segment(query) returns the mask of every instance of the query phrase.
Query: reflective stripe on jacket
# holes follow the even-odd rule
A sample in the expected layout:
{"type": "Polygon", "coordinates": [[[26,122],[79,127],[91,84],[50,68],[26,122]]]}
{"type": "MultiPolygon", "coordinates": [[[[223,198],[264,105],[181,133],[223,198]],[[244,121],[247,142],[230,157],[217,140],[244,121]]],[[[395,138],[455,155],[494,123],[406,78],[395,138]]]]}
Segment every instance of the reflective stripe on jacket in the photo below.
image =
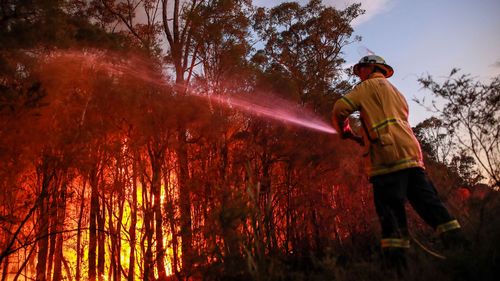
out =
{"type": "Polygon", "coordinates": [[[402,94],[380,73],[374,73],[366,80],[360,83],[350,92],[335,103],[333,111],[333,124],[337,131],[341,132],[347,117],[355,111],[360,111],[360,116],[365,128],[363,135],[365,143],[369,152],[371,166],[369,172],[370,176],[381,175],[412,167],[424,167],[422,153],[418,142],[408,122],[408,105],[402,94]]]}

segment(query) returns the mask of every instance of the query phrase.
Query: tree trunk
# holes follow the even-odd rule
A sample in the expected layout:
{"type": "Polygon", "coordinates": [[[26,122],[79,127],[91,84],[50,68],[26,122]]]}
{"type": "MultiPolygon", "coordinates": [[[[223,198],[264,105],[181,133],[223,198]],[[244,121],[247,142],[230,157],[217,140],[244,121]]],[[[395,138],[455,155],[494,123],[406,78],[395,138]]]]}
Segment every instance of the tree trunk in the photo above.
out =
{"type": "Polygon", "coordinates": [[[66,191],[67,187],[66,182],[62,183],[60,193],[60,197],[56,196],[54,197],[57,199],[56,210],[57,215],[56,226],[55,253],[54,260],[54,264],[53,281],[58,281],[62,279],[62,262],[64,258],[63,255],[63,236],[64,224],[66,212],[66,191]]]}
{"type": "Polygon", "coordinates": [[[55,254],[56,239],[57,237],[56,232],[57,234],[57,200],[58,200],[57,196],[58,190],[57,192],[57,188],[50,196],[52,199],[49,205],[49,211],[48,209],[49,217],[49,222],[50,226],[49,235],[49,248],[47,260],[48,263],[47,268],[47,272],[46,276],[47,280],[51,280],[53,265],[54,258],[55,254]]]}
{"type": "Polygon", "coordinates": [[[119,235],[119,232],[115,231],[115,229],[113,223],[113,214],[114,206],[113,201],[114,193],[112,193],[109,197],[107,212],[108,212],[108,229],[111,243],[109,247],[110,256],[109,257],[109,266],[107,280],[113,280],[115,279],[111,279],[115,276],[115,272],[117,268],[116,263],[117,254],[116,249],[117,237],[115,236],[119,235]]]}
{"type": "MultiPolygon", "coordinates": [[[[182,255],[182,266],[184,274],[187,275],[191,270],[191,262],[193,253],[192,248],[192,233],[191,204],[189,182],[189,164],[186,137],[186,129],[184,124],[179,124],[178,132],[178,145],[176,150],[179,167],[178,181],[179,187],[180,213],[181,225],[181,237],[182,243],[181,247],[182,255]]],[[[183,6],[180,0],[174,0],[173,9],[172,27],[170,29],[169,17],[167,12],[169,9],[167,0],[162,0],[163,10],[163,27],[170,49],[175,70],[176,91],[180,95],[186,95],[186,82],[184,76],[188,66],[186,62],[189,55],[192,50],[189,46],[191,45],[190,38],[187,34],[191,34],[190,28],[194,28],[189,23],[185,23],[183,31],[180,23],[183,12],[183,6]]]]}
{"type": "Polygon", "coordinates": [[[124,196],[122,192],[120,192],[121,199],[119,203],[119,215],[117,219],[115,231],[116,231],[115,236],[114,234],[115,240],[114,246],[115,248],[115,258],[113,259],[115,262],[114,280],[116,281],[120,281],[121,279],[121,269],[120,271],[121,263],[121,228],[124,211],[124,204],[123,202],[125,201],[124,196]]]}
{"type": "Polygon", "coordinates": [[[287,254],[290,253],[290,244],[292,228],[291,229],[292,223],[291,219],[292,205],[291,207],[292,201],[291,197],[292,193],[292,180],[291,182],[292,174],[292,166],[291,162],[292,161],[288,162],[285,168],[286,170],[285,175],[286,173],[286,184],[285,182],[286,190],[286,207],[285,205],[286,211],[286,224],[285,228],[286,234],[286,239],[284,244],[286,251],[287,254]]]}
{"type": "Polygon", "coordinates": [[[77,255],[76,272],[75,279],[76,281],[80,281],[81,277],[81,269],[80,265],[82,261],[83,251],[81,246],[82,226],[83,215],[85,203],[85,201],[86,181],[84,181],[82,191],[82,193],[80,205],[79,215],[77,227],[77,240],[76,251],[77,255]]]}
{"type": "Polygon", "coordinates": [[[271,163],[269,151],[265,151],[261,157],[262,169],[262,179],[260,191],[260,196],[262,200],[262,205],[264,217],[264,223],[266,243],[268,249],[271,253],[275,250],[276,245],[274,237],[274,228],[272,199],[271,180],[271,163]]]}
{"type": "Polygon", "coordinates": [[[165,252],[163,242],[163,218],[161,208],[161,162],[163,157],[163,153],[159,147],[159,151],[155,151],[155,148],[151,149],[151,147],[149,153],[150,157],[152,172],[152,179],[151,188],[153,195],[154,199],[154,203],[153,207],[155,220],[156,249],[156,258],[159,281],[163,281],[167,279],[166,275],[165,266],[165,252]]]}
{"type": "Polygon", "coordinates": [[[147,281],[154,280],[153,261],[152,247],[153,241],[152,217],[153,217],[152,207],[149,195],[148,199],[148,191],[145,187],[147,186],[145,181],[142,176],[141,181],[143,189],[142,191],[143,197],[143,210],[144,218],[143,216],[144,230],[144,236],[141,242],[142,242],[143,246],[146,241],[146,247],[144,255],[143,267],[144,269],[143,276],[143,280],[147,281]]]}
{"type": "Polygon", "coordinates": [[[42,167],[43,171],[42,172],[42,184],[41,191],[40,210],[39,215],[40,217],[38,233],[38,237],[41,239],[38,242],[38,247],[39,249],[37,257],[36,276],[36,281],[46,281],[47,262],[47,258],[49,242],[49,238],[48,234],[49,228],[49,216],[48,212],[49,200],[49,186],[53,178],[53,174],[49,174],[48,167],[46,162],[49,160],[44,160],[42,167]]]}
{"type": "Polygon", "coordinates": [[[178,234],[177,232],[174,205],[174,199],[171,195],[175,192],[173,190],[175,187],[169,185],[170,174],[170,170],[167,168],[164,174],[164,179],[166,191],[165,191],[167,195],[164,209],[167,221],[170,231],[172,235],[172,241],[171,239],[173,253],[172,264],[172,271],[176,276],[180,281],[181,279],[179,268],[179,264],[178,241],[178,234]]]}
{"type": "Polygon", "coordinates": [[[64,257],[63,256],[63,237],[62,233],[58,233],[57,235],[55,248],[54,267],[53,277],[52,281],[60,281],[62,278],[62,261],[64,257]]]}
{"type": "Polygon", "coordinates": [[[127,281],[134,281],[135,277],[135,254],[136,234],[137,212],[137,167],[135,163],[134,164],[132,173],[133,187],[132,199],[131,214],[131,222],[129,230],[130,236],[130,253],[129,264],[128,277],[127,281]]]}
{"type": "Polygon", "coordinates": [[[40,212],[40,217],[41,217],[38,237],[40,237],[38,244],[39,251],[37,256],[36,277],[36,281],[45,281],[46,279],[47,258],[49,241],[48,238],[48,223],[47,204],[45,197],[41,203],[40,212]]]}
{"type": "Polygon", "coordinates": [[[179,184],[180,213],[181,219],[181,230],[180,228],[182,244],[181,246],[182,256],[182,266],[184,274],[187,274],[191,271],[193,254],[192,245],[192,232],[191,203],[189,183],[188,156],[186,138],[186,129],[179,129],[179,145],[177,151],[177,155],[179,163],[179,176],[178,180],[179,184]]]}
{"type": "Polygon", "coordinates": [[[7,256],[4,260],[4,262],[2,272],[2,276],[1,280],[3,281],[7,280],[8,273],[9,267],[9,256],[7,256]]]}
{"type": "Polygon", "coordinates": [[[91,190],[90,214],[89,231],[89,241],[88,258],[89,266],[88,275],[90,281],[95,281],[97,273],[96,261],[97,245],[97,221],[98,213],[100,208],[99,206],[98,183],[97,170],[91,174],[90,180],[91,190]]]}
{"type": "Polygon", "coordinates": [[[70,281],[72,281],[71,270],[69,265],[67,261],[63,256],[62,258],[63,263],[66,273],[66,279],[70,281]]]}
{"type": "Polygon", "coordinates": [[[104,281],[105,279],[105,243],[105,205],[104,196],[102,196],[102,206],[98,213],[97,221],[98,227],[98,259],[97,264],[98,276],[98,280],[100,281],[104,281]]]}

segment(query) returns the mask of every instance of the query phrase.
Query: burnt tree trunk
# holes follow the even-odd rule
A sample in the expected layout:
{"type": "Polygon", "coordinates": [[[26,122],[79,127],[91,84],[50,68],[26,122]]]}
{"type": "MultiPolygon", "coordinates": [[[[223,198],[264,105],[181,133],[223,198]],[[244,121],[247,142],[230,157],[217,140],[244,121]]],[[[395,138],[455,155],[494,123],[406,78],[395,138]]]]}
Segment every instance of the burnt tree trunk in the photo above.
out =
{"type": "Polygon", "coordinates": [[[57,201],[56,206],[56,212],[57,216],[56,225],[55,253],[54,260],[53,281],[58,281],[62,279],[62,263],[64,258],[63,255],[63,239],[64,223],[66,215],[66,197],[67,185],[66,181],[63,181],[60,191],[55,197],[57,201]]]}
{"type": "Polygon", "coordinates": [[[170,169],[165,169],[164,175],[164,179],[166,191],[165,191],[167,195],[165,204],[164,208],[165,212],[165,216],[167,221],[170,232],[172,235],[172,240],[171,240],[173,252],[172,265],[172,271],[180,281],[182,279],[180,275],[179,268],[178,238],[177,228],[176,227],[175,210],[175,206],[173,196],[170,196],[173,194],[175,187],[169,184],[170,174],[170,169]]]}
{"type": "Polygon", "coordinates": [[[165,267],[165,251],[163,243],[163,219],[161,205],[161,180],[163,153],[164,149],[161,144],[153,143],[148,148],[152,172],[151,190],[154,198],[153,203],[154,218],[156,242],[156,258],[158,274],[158,280],[163,281],[167,279],[165,267]]]}
{"type": "Polygon", "coordinates": [[[179,193],[180,205],[181,227],[180,231],[182,243],[181,247],[182,255],[182,265],[184,273],[187,274],[191,271],[193,254],[192,245],[192,229],[191,206],[191,200],[189,184],[188,156],[186,139],[186,133],[185,129],[179,129],[179,146],[177,150],[177,154],[179,163],[179,193]]]}
{"type": "Polygon", "coordinates": [[[54,259],[55,257],[55,249],[56,243],[58,222],[57,215],[57,205],[58,197],[57,199],[58,191],[58,187],[56,183],[52,183],[54,187],[53,192],[51,192],[49,208],[48,212],[49,216],[49,225],[50,223],[49,232],[49,249],[47,259],[48,264],[47,267],[47,272],[46,276],[47,280],[51,280],[54,259]]]}
{"type": "Polygon", "coordinates": [[[105,251],[106,251],[105,246],[105,238],[106,236],[104,231],[105,229],[105,200],[104,196],[101,196],[101,203],[102,201],[101,207],[97,214],[98,214],[97,218],[98,232],[97,230],[98,238],[98,258],[97,263],[98,281],[105,281],[105,251]]]}
{"type": "MultiPolygon", "coordinates": [[[[193,71],[193,64],[189,67],[188,60],[190,53],[193,58],[193,63],[196,57],[196,50],[191,49],[193,28],[188,15],[183,27],[181,22],[185,12],[190,10],[183,10],[184,5],[181,0],[174,0],[171,20],[169,18],[168,12],[170,8],[167,0],[162,0],[162,6],[163,10],[162,15],[163,30],[166,36],[175,70],[176,91],[180,95],[186,95],[186,84],[189,83],[189,75],[187,81],[184,76],[187,70],[193,71]],[[170,21],[173,22],[170,28],[170,21]]],[[[181,244],[182,258],[182,266],[184,274],[188,275],[191,270],[192,258],[193,253],[192,246],[192,231],[191,204],[189,182],[189,163],[186,136],[186,129],[184,124],[180,124],[177,131],[178,143],[176,150],[178,160],[179,170],[178,176],[180,208],[180,225],[182,245],[181,244]]],[[[197,1],[192,1],[191,11],[194,11],[197,1]]]]}
{"type": "Polygon", "coordinates": [[[84,181],[82,189],[82,192],[80,204],[79,214],[77,226],[77,239],[76,244],[77,242],[76,249],[77,255],[76,270],[75,279],[76,281],[80,281],[81,277],[81,267],[80,265],[82,261],[83,251],[81,244],[82,231],[83,211],[84,213],[85,201],[86,181],[84,181]]]}
{"type": "Polygon", "coordinates": [[[4,261],[2,272],[2,279],[0,280],[4,281],[7,280],[8,273],[9,267],[9,256],[8,256],[4,259],[3,263],[4,261]]]}
{"type": "Polygon", "coordinates": [[[154,280],[153,255],[152,251],[153,237],[153,226],[152,228],[153,214],[151,200],[150,196],[148,196],[148,190],[144,188],[147,186],[143,175],[142,174],[141,181],[143,189],[142,193],[143,197],[143,215],[144,231],[144,235],[141,240],[142,245],[146,245],[146,248],[144,252],[143,269],[143,280],[147,281],[154,280]]]}
{"type": "Polygon", "coordinates": [[[127,281],[134,281],[135,277],[135,254],[136,234],[137,212],[137,203],[138,205],[137,198],[137,167],[135,163],[134,164],[132,174],[132,183],[133,185],[131,211],[131,222],[129,230],[130,240],[130,252],[129,263],[128,276],[127,281]]]}
{"type": "MultiPolygon", "coordinates": [[[[108,230],[111,243],[109,247],[109,254],[110,252],[109,261],[109,266],[107,280],[114,280],[115,272],[117,268],[116,263],[117,254],[116,249],[117,238],[116,236],[120,234],[115,230],[113,223],[114,223],[113,217],[114,203],[113,204],[114,190],[113,193],[109,196],[107,205],[108,219],[108,230]]],[[[118,219],[118,223],[120,222],[118,219]]]]}
{"type": "MultiPolygon", "coordinates": [[[[121,272],[120,267],[121,269],[121,228],[124,211],[124,199],[123,199],[118,203],[119,207],[119,213],[116,224],[115,232],[116,232],[113,237],[115,237],[115,243],[113,243],[115,250],[115,259],[114,257],[115,264],[115,268],[113,280],[118,281],[122,280],[121,279],[121,272]]],[[[123,198],[124,194],[121,194],[122,198],[123,198]]]]}
{"type": "Polygon", "coordinates": [[[43,281],[47,280],[47,264],[49,241],[49,208],[50,190],[49,192],[50,185],[55,175],[55,172],[52,166],[54,162],[48,156],[44,156],[43,162],[40,167],[39,167],[42,179],[39,212],[40,222],[39,220],[38,235],[39,240],[38,243],[38,250],[36,270],[36,281],[43,281]]]}
{"type": "Polygon", "coordinates": [[[88,275],[90,281],[95,281],[97,274],[97,259],[97,219],[100,207],[99,206],[98,180],[97,170],[91,172],[90,178],[91,192],[90,210],[89,227],[89,237],[88,260],[89,264],[88,275]]]}

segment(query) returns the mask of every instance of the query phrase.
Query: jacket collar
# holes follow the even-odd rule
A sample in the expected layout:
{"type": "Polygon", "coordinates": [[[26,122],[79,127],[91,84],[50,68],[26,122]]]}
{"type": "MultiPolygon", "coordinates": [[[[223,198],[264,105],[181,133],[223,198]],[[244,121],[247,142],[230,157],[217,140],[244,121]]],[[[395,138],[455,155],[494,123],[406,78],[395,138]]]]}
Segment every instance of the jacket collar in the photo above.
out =
{"type": "Polygon", "coordinates": [[[382,73],[376,72],[375,72],[371,74],[368,79],[377,78],[385,78],[385,77],[382,73]]]}

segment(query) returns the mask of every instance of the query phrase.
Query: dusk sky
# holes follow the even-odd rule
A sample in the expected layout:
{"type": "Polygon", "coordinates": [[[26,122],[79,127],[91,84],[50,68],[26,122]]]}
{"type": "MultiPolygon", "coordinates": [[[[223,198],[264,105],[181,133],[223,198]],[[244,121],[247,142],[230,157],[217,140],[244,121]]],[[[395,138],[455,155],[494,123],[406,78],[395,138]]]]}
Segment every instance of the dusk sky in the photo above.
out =
{"type": "MultiPolygon", "coordinates": [[[[332,5],[341,9],[354,2],[361,2],[366,13],[353,22],[355,34],[362,36],[362,41],[351,45],[344,49],[347,67],[356,63],[360,57],[365,55],[368,49],[381,56],[395,69],[395,74],[390,80],[406,97],[410,105],[410,124],[414,126],[432,114],[410,100],[414,97],[420,98],[425,95],[430,97],[430,93],[422,89],[417,81],[419,77],[429,74],[438,79],[444,79],[454,67],[460,68],[463,73],[468,73],[480,80],[489,82],[491,78],[500,74],[500,0],[421,0],[417,1],[399,0],[323,0],[324,5],[332,5]]],[[[254,0],[254,5],[270,7],[289,1],[278,0],[274,1],[254,0]]],[[[306,4],[308,0],[300,0],[299,3],[306,4]]]]}

